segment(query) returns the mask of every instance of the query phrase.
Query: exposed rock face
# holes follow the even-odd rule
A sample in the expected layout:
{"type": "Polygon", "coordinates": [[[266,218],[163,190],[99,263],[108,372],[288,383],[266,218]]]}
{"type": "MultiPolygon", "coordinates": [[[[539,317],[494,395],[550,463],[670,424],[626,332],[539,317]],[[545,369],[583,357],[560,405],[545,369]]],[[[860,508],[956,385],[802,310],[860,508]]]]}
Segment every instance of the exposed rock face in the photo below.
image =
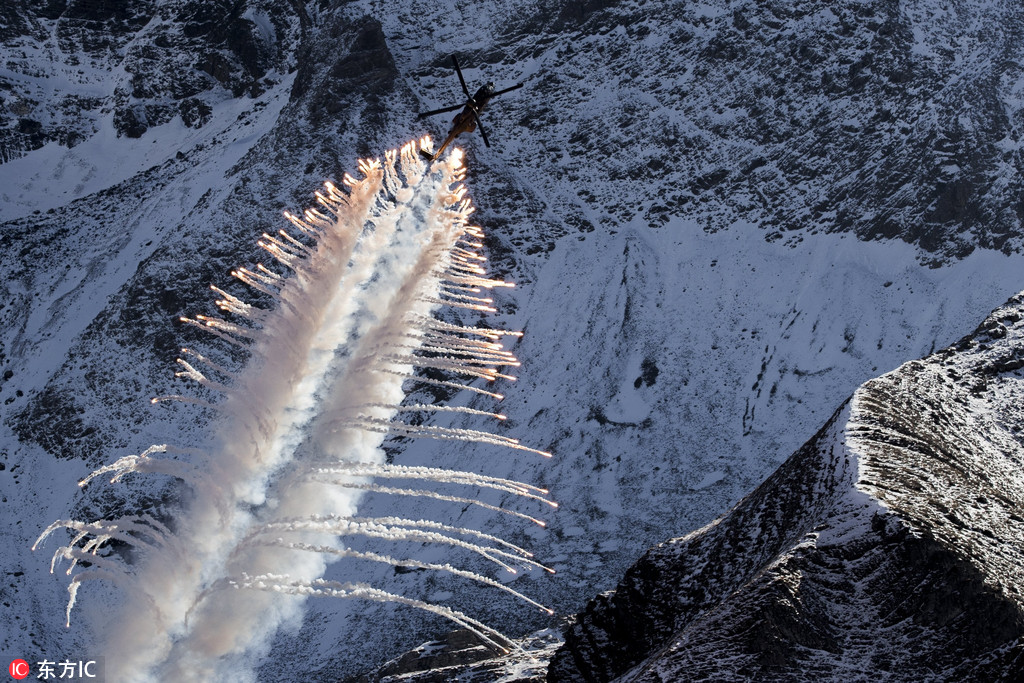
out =
{"type": "Polygon", "coordinates": [[[98,2],[94,0],[57,0],[6,7],[0,30],[0,40],[7,48],[7,73],[0,78],[0,93],[6,105],[0,109],[0,163],[16,158],[51,141],[71,147],[98,132],[102,121],[111,110],[117,134],[138,139],[150,128],[178,118],[188,127],[199,128],[209,120],[211,105],[227,97],[258,96],[270,85],[264,80],[270,72],[285,72],[294,67],[301,9],[299,5],[261,0],[227,3],[204,0],[98,2]]]}
{"type": "Polygon", "coordinates": [[[607,681],[630,671],[630,681],[697,680],[829,680],[850,676],[873,680],[1019,680],[1024,673],[1024,449],[1021,401],[1024,391],[1024,293],[992,313],[972,336],[921,361],[915,361],[862,386],[826,426],[763,484],[726,515],[705,528],[652,549],[628,573],[616,589],[594,599],[578,617],[550,668],[549,681],[607,681]]]}
{"type": "Polygon", "coordinates": [[[509,51],[519,60],[553,49],[560,63],[534,86],[546,97],[522,121],[541,131],[545,153],[565,153],[565,177],[578,187],[577,210],[564,206],[578,232],[627,222],[640,214],[649,225],[662,226],[674,216],[692,215],[713,230],[741,219],[764,225],[769,239],[796,239],[806,231],[850,231],[862,238],[895,237],[920,245],[936,263],[979,247],[1016,250],[1021,246],[1019,123],[1021,95],[1016,55],[1024,22],[1021,8],[1010,4],[968,3],[941,8],[925,2],[830,3],[818,2],[721,4],[573,3],[533,15],[510,29],[517,42],[509,51]],[[616,183],[592,189],[585,180],[596,164],[616,183]],[[953,57],[960,36],[972,44],[972,54],[953,57]],[[611,86],[619,95],[613,102],[602,97],[600,91],[611,86]],[[564,107],[575,98],[587,105],[573,112],[564,107]],[[564,134],[550,137],[542,132],[553,127],[564,134]],[[585,208],[604,207],[596,217],[585,208]]]}
{"type": "MultiPolygon", "coordinates": [[[[571,203],[551,198],[566,219],[548,231],[592,232],[597,208],[606,229],[639,216],[660,227],[672,216],[695,215],[714,230],[742,218],[766,226],[770,239],[788,238],[793,231],[850,231],[862,238],[897,237],[921,246],[935,263],[982,247],[1019,251],[1021,240],[1020,66],[1014,56],[1024,30],[1024,11],[1016,3],[962,3],[942,9],[925,2],[831,3],[809,0],[797,3],[686,6],[604,2],[559,2],[523,9],[492,3],[503,19],[481,49],[449,44],[475,63],[526,62],[544,57],[554,42],[554,62],[532,86],[540,97],[517,121],[540,144],[520,151],[530,157],[565,152],[565,178],[579,188],[571,203]],[[599,163],[619,189],[588,187],[594,163],[599,163]],[[618,97],[602,98],[601,89],[615,85],[618,97]],[[648,199],[644,188],[659,183],[658,196],[648,199]]],[[[381,64],[371,56],[388,34],[401,50],[422,51],[421,42],[399,28],[407,20],[428,27],[448,23],[447,9],[393,7],[393,14],[367,8],[385,29],[362,47],[363,58],[343,65],[307,62],[306,32],[334,31],[320,18],[343,13],[342,3],[218,2],[214,0],[129,1],[54,0],[4,8],[0,39],[7,48],[9,74],[0,76],[0,161],[15,158],[50,141],[71,146],[96,132],[104,112],[112,109],[118,134],[138,138],[148,129],[178,118],[189,126],[202,126],[207,107],[226,96],[258,95],[270,86],[268,74],[302,68],[296,87],[303,89],[317,79],[361,75],[354,85],[383,98],[389,88],[373,74],[381,64]]],[[[321,90],[322,106],[338,111],[337,88],[321,90]]]]}
{"type": "MultiPolygon", "coordinates": [[[[260,111],[274,104],[269,95],[245,93],[252,110],[241,115],[232,130],[214,132],[210,141],[193,146],[115,186],[59,208],[7,223],[9,234],[25,246],[9,266],[11,277],[29,284],[25,289],[37,295],[67,286],[63,271],[84,271],[87,279],[109,276],[114,268],[109,253],[131,253],[135,262],[122,264],[125,289],[112,296],[110,308],[89,323],[73,356],[84,355],[101,340],[116,341],[119,348],[141,353],[138,364],[165,364],[182,342],[190,343],[197,336],[175,322],[180,315],[205,307],[208,285],[227,274],[249,250],[260,229],[276,232],[280,210],[306,201],[292,195],[293,178],[288,178],[288,154],[308,156],[306,188],[317,187],[319,177],[340,177],[349,158],[340,159],[329,132],[351,127],[371,142],[383,123],[382,96],[394,94],[395,65],[383,41],[379,23],[369,18],[352,21],[336,18],[328,29],[306,40],[302,69],[289,93],[285,113],[275,129],[232,165],[225,164],[226,148],[244,128],[260,128],[260,111]],[[129,222],[140,208],[140,198],[151,204],[190,202],[184,214],[163,216],[149,226],[154,233],[143,239],[134,239],[131,230],[110,230],[109,219],[116,215],[129,222]],[[206,165],[222,165],[214,175],[215,188],[196,170],[206,165]],[[188,186],[190,197],[181,197],[175,186],[188,186]],[[102,253],[94,253],[83,244],[103,245],[102,253]],[[218,234],[208,232],[211,222],[222,226],[218,234]],[[181,267],[183,258],[197,265],[181,267]],[[330,75],[322,72],[330,64],[330,75]]],[[[134,374],[141,365],[117,361],[72,392],[55,386],[34,397],[11,423],[20,436],[66,458],[92,453],[98,463],[116,435],[90,422],[96,418],[120,417],[122,427],[136,421],[129,414],[137,409],[139,396],[126,396],[123,404],[114,395],[134,382],[122,373],[134,374]],[[89,415],[92,401],[107,403],[106,416],[89,415]]],[[[32,297],[12,293],[3,314],[15,330],[25,325],[32,297]]],[[[52,316],[56,325],[78,304],[82,291],[72,290],[52,316]]],[[[206,116],[203,102],[197,101],[183,116],[206,116]]],[[[57,375],[76,374],[83,368],[72,362],[57,375]]],[[[187,46],[177,46],[182,56],[189,54],[187,46]]]]}

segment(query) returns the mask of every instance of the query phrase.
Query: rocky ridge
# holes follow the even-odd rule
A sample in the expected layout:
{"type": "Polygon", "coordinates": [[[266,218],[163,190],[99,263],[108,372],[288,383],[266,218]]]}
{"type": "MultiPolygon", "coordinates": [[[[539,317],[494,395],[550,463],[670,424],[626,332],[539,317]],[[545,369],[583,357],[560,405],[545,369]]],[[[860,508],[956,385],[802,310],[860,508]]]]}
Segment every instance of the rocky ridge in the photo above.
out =
{"type": "Polygon", "coordinates": [[[911,362],[862,386],[823,429],[750,495],[709,526],[652,549],[628,571],[617,588],[594,599],[576,619],[550,668],[549,681],[666,680],[675,678],[727,680],[817,680],[843,677],[852,680],[1014,680],[1024,674],[1024,517],[1024,491],[1021,398],[1024,385],[1024,293],[993,312],[973,334],[923,360],[911,362]]]}

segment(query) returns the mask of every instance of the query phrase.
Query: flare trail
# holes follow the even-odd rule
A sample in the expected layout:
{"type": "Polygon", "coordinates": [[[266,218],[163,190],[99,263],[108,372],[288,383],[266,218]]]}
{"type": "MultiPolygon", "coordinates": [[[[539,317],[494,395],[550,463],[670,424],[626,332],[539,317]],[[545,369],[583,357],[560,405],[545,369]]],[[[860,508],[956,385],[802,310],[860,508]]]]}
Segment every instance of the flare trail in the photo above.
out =
{"type": "Polygon", "coordinates": [[[460,486],[499,493],[523,504],[556,506],[543,488],[479,473],[387,464],[381,445],[387,434],[498,446],[550,457],[507,436],[463,427],[420,424],[430,418],[485,419],[500,426],[505,416],[476,408],[404,402],[407,381],[469,390],[479,397],[502,398],[490,384],[513,378],[498,369],[520,365],[500,342],[519,333],[441,321],[434,316],[447,307],[475,317],[495,308],[482,292],[512,285],[485,276],[480,229],[467,223],[473,209],[467,197],[460,151],[428,167],[417,152],[432,147],[426,138],[376,160],[360,160],[361,180],[345,175],[341,188],[329,182],[315,196],[318,207],[284,215],[292,230],[262,235],[257,244],[275,263],[236,269],[230,274],[273,304],[261,309],[217,286],[211,286],[220,315],[197,315],[180,320],[209,334],[209,350],[181,349],[176,376],[198,384],[199,398],[173,394],[152,399],[153,404],[197,403],[215,410],[209,442],[196,450],[157,445],[98,469],[79,484],[92,489],[102,476],[119,483],[132,473],[178,478],[194,490],[186,507],[166,525],[148,515],[90,522],[60,519],[43,532],[36,546],[63,527],[71,538],[53,554],[53,565],[67,559],[70,573],[68,617],[82,582],[104,578],[124,587],[124,598],[106,640],[108,680],[240,680],[250,676],[279,624],[299,616],[306,598],[324,596],[395,602],[435,613],[471,630],[494,649],[514,647],[508,638],[461,612],[355,582],[332,582],[322,578],[329,562],[362,560],[447,573],[493,587],[549,612],[531,599],[472,569],[344,547],[342,540],[356,536],[382,543],[409,542],[435,544],[482,558],[510,572],[548,570],[522,548],[480,531],[427,520],[357,517],[360,499],[371,492],[472,504],[543,525],[543,521],[516,509],[431,489],[381,486],[374,479],[416,480],[423,486],[460,486]],[[130,564],[111,548],[114,542],[134,548],[130,564]],[[243,348],[249,359],[239,368],[224,359],[237,356],[243,348]]]}

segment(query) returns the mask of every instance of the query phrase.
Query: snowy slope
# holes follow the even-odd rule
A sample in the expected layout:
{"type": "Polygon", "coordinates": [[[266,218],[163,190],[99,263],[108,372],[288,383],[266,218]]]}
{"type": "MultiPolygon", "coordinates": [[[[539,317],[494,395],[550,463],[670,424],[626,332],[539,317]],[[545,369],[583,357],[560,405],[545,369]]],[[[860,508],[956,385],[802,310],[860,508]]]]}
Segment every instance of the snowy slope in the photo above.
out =
{"type": "MultiPolygon", "coordinates": [[[[547,588],[560,600],[580,602],[616,584],[625,558],[665,539],[660,520],[674,520],[682,530],[701,527],[758,484],[814,430],[770,430],[765,426],[827,419],[834,407],[810,398],[814,383],[838,394],[848,385],[882,371],[877,346],[906,349],[906,335],[926,335],[942,318],[944,306],[928,307],[926,297],[937,295],[944,283],[914,278],[911,284],[883,286],[889,280],[906,282],[905,264],[895,259],[888,272],[882,265],[894,246],[861,243],[836,237],[823,238],[823,272],[811,276],[831,293],[820,297],[807,293],[808,282],[792,281],[792,270],[808,253],[758,241],[744,263],[756,263],[764,289],[754,298],[741,283],[741,275],[720,265],[736,254],[736,240],[723,232],[709,237],[695,229],[705,247],[692,258],[700,263],[720,262],[713,268],[659,274],[655,255],[668,249],[648,246],[642,275],[630,272],[637,280],[636,300],[643,301],[644,291],[677,288],[695,296],[659,301],[666,315],[660,326],[635,328],[636,318],[625,320],[626,296],[617,299],[603,287],[580,294],[576,285],[589,269],[610,270],[595,253],[576,260],[578,269],[558,272],[559,282],[538,281],[549,288],[538,311],[582,306],[569,320],[543,315],[524,324],[526,335],[515,352],[525,360],[518,383],[505,390],[509,433],[537,433],[548,423],[558,426],[559,439],[538,444],[555,452],[555,461],[524,468],[522,461],[487,462],[487,471],[549,485],[562,507],[548,518],[551,529],[521,537],[560,572],[555,577],[523,578],[512,583],[534,596],[547,588]],[[925,311],[912,327],[896,313],[886,321],[886,296],[902,294],[912,287],[925,311]],[[852,322],[829,316],[836,309],[845,309],[853,320],[879,320],[877,333],[846,341],[852,322]],[[715,310],[719,310],[708,330],[693,330],[689,313],[700,304],[715,310]],[[834,257],[848,248],[864,250],[857,266],[833,267],[834,257]],[[647,387],[642,366],[647,357],[660,369],[654,383],[647,387]],[[766,361],[764,400],[757,404],[757,377],[766,361]],[[748,431],[743,418],[751,403],[760,406],[748,431]],[[529,372],[539,358],[550,371],[535,377],[529,372]],[[665,275],[667,283],[649,284],[652,273],[665,275]],[[592,350],[587,360],[577,360],[579,347],[592,350]],[[789,308],[806,296],[798,317],[789,308]],[[748,359],[738,372],[732,354],[748,359]],[[558,341],[541,344],[542,334],[558,341]],[[769,339],[774,356],[764,352],[769,339]],[[869,292],[876,303],[865,306],[869,292]]],[[[962,282],[978,283],[1003,257],[987,263],[978,254],[951,269],[918,271],[914,274],[953,277],[948,287],[980,294],[962,282]]],[[[499,614],[495,599],[463,588],[457,604],[499,614]]],[[[423,461],[453,462],[456,468],[472,465],[441,450],[424,451],[423,461]]],[[[462,523],[493,524],[494,520],[465,511],[456,518],[462,523]]],[[[510,617],[533,617],[528,611],[510,617]]]]}
{"type": "Polygon", "coordinates": [[[975,333],[921,361],[913,361],[860,387],[823,429],[737,506],[705,528],[656,547],[630,569],[615,591],[594,599],[569,631],[566,645],[555,657],[548,680],[672,680],[681,677],[749,680],[753,677],[786,680],[1017,680],[1024,672],[1024,602],[1021,591],[1024,485],[1019,471],[1024,452],[1019,401],[1024,382],[1024,295],[1018,295],[992,313],[975,333]]]}
{"type": "MultiPolygon", "coordinates": [[[[522,285],[500,296],[501,324],[524,330],[518,383],[506,386],[504,433],[556,453],[552,464],[397,439],[389,443],[397,463],[443,465],[548,485],[563,506],[543,532],[458,508],[401,503],[400,512],[486,528],[529,543],[559,574],[512,582],[565,615],[609,587],[647,546],[709,521],[748,492],[804,441],[856,385],[968,333],[973,320],[1019,289],[1020,76],[1015,57],[1021,10],[1011,3],[959,3],[942,12],[931,3],[701,4],[493,2],[459,8],[368,2],[292,4],[270,24],[260,19],[274,3],[169,3],[158,17],[141,1],[137,23],[96,16],[81,34],[54,9],[4,24],[4,122],[18,148],[0,168],[2,367],[2,496],[19,521],[5,528],[2,635],[4,654],[63,647],[62,617],[63,587],[47,575],[47,560],[24,551],[40,530],[57,517],[146,506],[165,513],[174,493],[140,487],[125,500],[75,498],[73,482],[92,467],[157,442],[201,437],[204,415],[188,409],[151,409],[145,399],[175,389],[171,365],[176,347],[193,339],[172,320],[204,309],[208,283],[224,284],[229,267],[255,259],[253,238],[279,225],[280,210],[302,208],[321,181],[352,170],[357,155],[377,155],[418,135],[445,131],[445,117],[419,124],[413,112],[449,103],[459,92],[447,60],[458,51],[469,81],[528,86],[494,102],[485,118],[494,148],[469,138],[470,186],[497,273],[522,285]],[[63,113],[64,91],[89,91],[96,100],[83,119],[63,113]],[[224,26],[240,27],[276,50],[264,53],[226,40],[224,26]],[[68,35],[110,39],[69,49],[68,35]]],[[[343,674],[369,668],[448,628],[402,610],[312,603],[305,623],[280,637],[280,661],[303,661],[309,670],[343,674]]],[[[430,576],[339,563],[332,570],[461,607],[513,634],[553,624],[510,602],[430,576]]],[[[369,498],[367,515],[395,511],[395,500],[369,498]]]]}

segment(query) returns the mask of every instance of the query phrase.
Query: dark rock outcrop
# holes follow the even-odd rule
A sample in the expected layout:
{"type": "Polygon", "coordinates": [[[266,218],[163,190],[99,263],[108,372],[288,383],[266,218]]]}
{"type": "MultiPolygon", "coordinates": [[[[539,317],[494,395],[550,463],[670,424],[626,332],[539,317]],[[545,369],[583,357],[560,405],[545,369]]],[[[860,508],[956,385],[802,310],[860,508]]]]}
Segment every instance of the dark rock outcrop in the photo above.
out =
{"type": "MultiPolygon", "coordinates": [[[[82,364],[73,358],[56,372],[50,387],[18,409],[10,423],[21,439],[39,444],[59,457],[84,457],[97,463],[104,457],[102,445],[118,444],[119,437],[95,422],[120,418],[119,430],[138,423],[139,387],[127,377],[142,367],[152,367],[150,386],[169,390],[167,365],[182,342],[191,343],[197,336],[176,321],[181,316],[207,307],[208,284],[218,282],[248,254],[254,253],[253,237],[258,227],[276,232],[281,209],[307,203],[306,190],[317,187],[322,177],[341,177],[349,160],[323,132],[340,129],[371,144],[387,117],[382,103],[394,86],[394,65],[377,22],[367,18],[351,22],[340,16],[324,19],[332,25],[304,37],[305,67],[318,76],[312,88],[294,89],[283,120],[228,172],[225,182],[231,189],[214,202],[212,190],[203,195],[175,223],[152,226],[160,242],[142,247],[138,268],[100,314],[86,327],[74,356],[85,357],[103,339],[138,355],[130,363],[111,362],[105,371],[89,370],[84,387],[79,380],[82,364]],[[304,191],[285,204],[267,203],[263,197],[292,191],[280,189],[290,171],[288,155],[310,155],[304,191]],[[331,60],[338,68],[332,77],[314,67],[331,60]],[[86,409],[94,401],[105,407],[100,415],[86,409]],[[78,383],[75,391],[67,390],[67,383],[78,383]],[[183,259],[198,265],[182,268],[183,259]],[[222,226],[212,235],[209,224],[222,226]]],[[[80,247],[83,240],[105,245],[107,253],[120,253],[131,244],[131,233],[107,228],[110,215],[132,215],[141,196],[156,201],[165,189],[199,164],[219,155],[218,140],[212,145],[199,145],[116,186],[43,214],[8,223],[9,234],[26,244],[7,272],[34,284],[25,290],[42,292],[65,285],[59,276],[45,282],[28,268],[52,265],[54,274],[73,264],[98,275],[110,266],[105,255],[94,257],[80,247]]],[[[24,326],[32,298],[13,294],[1,318],[15,329],[24,326]]],[[[183,115],[198,125],[209,112],[202,99],[190,98],[181,102],[183,115]]],[[[69,293],[67,307],[74,306],[75,292],[69,293]]],[[[253,105],[256,112],[266,104],[258,101],[253,105]]]]}
{"type": "Polygon", "coordinates": [[[117,134],[138,139],[150,128],[180,117],[190,127],[201,127],[208,119],[195,112],[227,98],[257,97],[266,90],[268,73],[292,70],[300,21],[298,4],[255,0],[227,3],[214,0],[130,1],[56,0],[46,3],[18,3],[0,10],[0,43],[12,48],[6,53],[9,75],[0,76],[0,163],[12,160],[51,141],[71,147],[94,134],[110,111],[117,134]],[[52,84],[42,89],[37,85],[49,79],[52,84]]]}

